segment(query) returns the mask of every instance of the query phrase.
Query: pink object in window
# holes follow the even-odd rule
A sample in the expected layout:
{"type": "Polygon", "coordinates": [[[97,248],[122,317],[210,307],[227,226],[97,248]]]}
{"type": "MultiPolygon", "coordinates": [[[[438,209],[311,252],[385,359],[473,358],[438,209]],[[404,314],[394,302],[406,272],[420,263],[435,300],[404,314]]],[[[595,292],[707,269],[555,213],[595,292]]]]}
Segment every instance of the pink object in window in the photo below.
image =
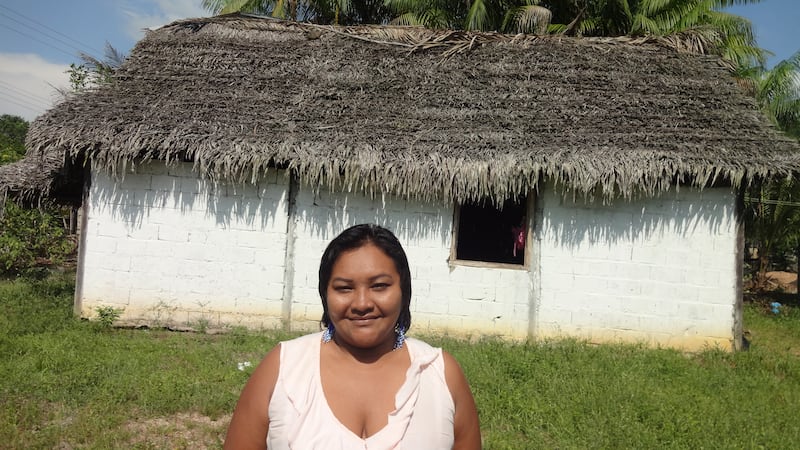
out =
{"type": "Polygon", "coordinates": [[[522,226],[519,227],[512,227],[512,232],[514,239],[513,248],[512,252],[514,257],[518,256],[517,255],[517,250],[521,251],[524,249],[526,237],[525,228],[522,226]]]}

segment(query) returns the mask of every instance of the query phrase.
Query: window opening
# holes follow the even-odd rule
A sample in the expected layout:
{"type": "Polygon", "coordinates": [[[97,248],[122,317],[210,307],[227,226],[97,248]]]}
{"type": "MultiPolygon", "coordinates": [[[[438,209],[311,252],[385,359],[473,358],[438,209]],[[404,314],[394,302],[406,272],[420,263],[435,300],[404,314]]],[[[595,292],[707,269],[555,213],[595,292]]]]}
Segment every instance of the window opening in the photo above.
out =
{"type": "Polygon", "coordinates": [[[458,220],[456,236],[456,260],[525,265],[525,253],[527,249],[527,199],[523,197],[504,201],[500,208],[487,201],[479,202],[470,202],[459,205],[458,220]]]}

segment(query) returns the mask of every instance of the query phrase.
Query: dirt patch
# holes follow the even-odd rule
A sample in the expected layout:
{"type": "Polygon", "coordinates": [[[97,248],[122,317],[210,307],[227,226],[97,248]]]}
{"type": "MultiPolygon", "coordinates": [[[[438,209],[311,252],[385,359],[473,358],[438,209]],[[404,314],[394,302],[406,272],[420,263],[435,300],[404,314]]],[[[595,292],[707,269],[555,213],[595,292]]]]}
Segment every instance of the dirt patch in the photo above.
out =
{"type": "Polygon", "coordinates": [[[128,423],[125,427],[131,432],[132,438],[130,442],[131,446],[144,445],[149,448],[192,449],[204,450],[221,448],[223,443],[226,429],[231,419],[231,415],[226,415],[214,420],[198,413],[179,413],[172,416],[147,419],[128,423]]]}
{"type": "Polygon", "coordinates": [[[767,291],[777,291],[787,293],[797,293],[797,279],[798,275],[795,273],[780,271],[766,272],[767,282],[767,291]]]}

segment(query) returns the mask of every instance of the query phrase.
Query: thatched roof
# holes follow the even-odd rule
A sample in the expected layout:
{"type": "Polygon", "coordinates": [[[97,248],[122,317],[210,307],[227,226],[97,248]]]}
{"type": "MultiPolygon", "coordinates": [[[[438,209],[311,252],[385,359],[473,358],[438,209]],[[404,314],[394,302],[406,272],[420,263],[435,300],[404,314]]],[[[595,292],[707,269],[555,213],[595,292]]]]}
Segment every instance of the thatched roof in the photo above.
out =
{"type": "MultiPolygon", "coordinates": [[[[0,201],[5,200],[9,194],[27,200],[34,200],[40,197],[50,196],[53,184],[60,184],[65,162],[65,155],[54,152],[34,154],[31,152],[27,157],[17,162],[0,166],[0,201]]],[[[0,203],[0,211],[3,207],[0,203]]]]}
{"type": "Polygon", "coordinates": [[[239,15],[179,21],[151,32],[137,44],[111,84],[64,101],[34,122],[26,142],[33,154],[66,152],[74,158],[89,158],[114,173],[140,158],[178,159],[189,157],[204,174],[248,180],[276,166],[292,168],[304,182],[326,184],[344,180],[337,188],[393,193],[414,198],[505,198],[528,190],[544,179],[556,180],[582,192],[631,195],[661,191],[678,182],[706,186],[717,181],[739,185],[757,177],[788,175],[800,169],[800,147],[774,130],[737,86],[727,67],[718,58],[683,52],[665,39],[580,38],[435,31],[398,27],[327,27],[239,15]]]}

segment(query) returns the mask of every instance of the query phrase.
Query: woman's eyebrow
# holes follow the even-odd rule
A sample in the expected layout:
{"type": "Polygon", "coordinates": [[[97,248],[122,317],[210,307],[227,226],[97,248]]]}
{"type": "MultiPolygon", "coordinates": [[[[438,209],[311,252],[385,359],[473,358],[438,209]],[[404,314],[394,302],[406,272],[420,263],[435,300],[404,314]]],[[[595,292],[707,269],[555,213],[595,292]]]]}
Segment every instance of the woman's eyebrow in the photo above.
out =
{"type": "MultiPolygon", "coordinates": [[[[368,281],[375,281],[382,278],[388,278],[394,281],[394,277],[388,273],[381,273],[368,278],[368,281]]],[[[330,283],[339,282],[353,282],[353,279],[342,277],[334,277],[330,279],[330,283]]]]}

